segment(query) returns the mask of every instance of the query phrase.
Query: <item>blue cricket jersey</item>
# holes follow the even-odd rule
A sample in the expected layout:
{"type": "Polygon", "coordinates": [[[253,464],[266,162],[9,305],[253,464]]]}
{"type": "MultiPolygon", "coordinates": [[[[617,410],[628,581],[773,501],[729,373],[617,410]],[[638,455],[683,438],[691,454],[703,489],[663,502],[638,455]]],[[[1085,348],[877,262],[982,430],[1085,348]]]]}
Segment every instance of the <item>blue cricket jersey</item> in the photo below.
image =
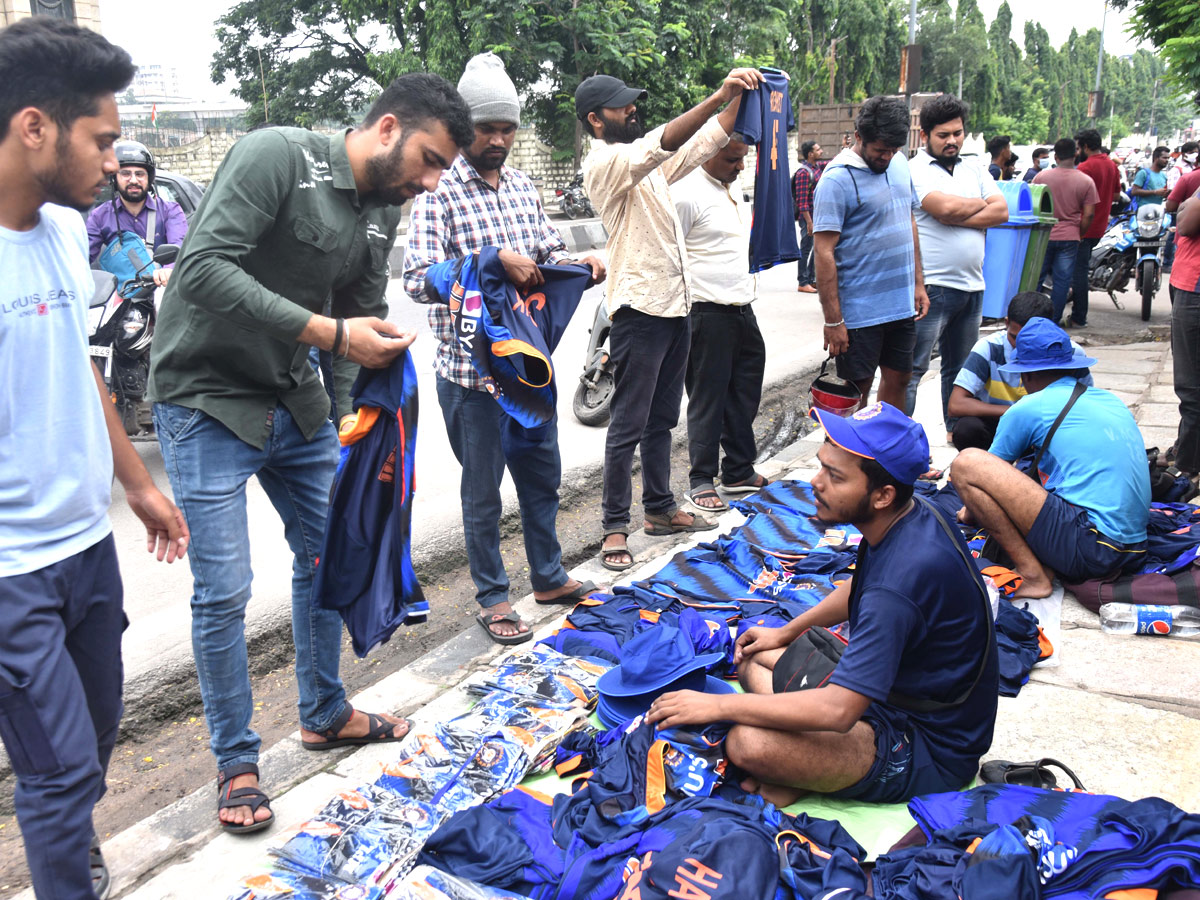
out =
{"type": "Polygon", "coordinates": [[[734,128],[746,141],[758,147],[755,177],[755,192],[750,243],[749,272],[757,272],[782,262],[793,261],[799,258],[794,219],[787,145],[787,133],[796,127],[789,97],[787,77],[775,70],[763,69],[764,85],[758,89],[744,93],[734,128]]]}

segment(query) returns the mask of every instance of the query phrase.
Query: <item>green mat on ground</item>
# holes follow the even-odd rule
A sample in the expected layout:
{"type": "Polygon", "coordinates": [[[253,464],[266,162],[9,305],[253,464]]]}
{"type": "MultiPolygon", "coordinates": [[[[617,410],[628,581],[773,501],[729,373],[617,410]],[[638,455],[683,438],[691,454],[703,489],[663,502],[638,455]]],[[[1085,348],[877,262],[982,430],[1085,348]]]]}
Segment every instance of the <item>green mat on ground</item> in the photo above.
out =
{"type": "MultiPolygon", "coordinates": [[[[820,795],[810,795],[786,808],[786,812],[793,814],[804,812],[810,816],[838,821],[868,852],[866,862],[884,853],[911,829],[915,823],[907,809],[907,804],[877,804],[827,798],[820,795]]],[[[544,774],[527,777],[522,783],[522,787],[550,796],[561,793],[571,793],[571,778],[559,778],[553,769],[544,774]]],[[[595,727],[603,727],[593,714],[588,721],[595,727]]]]}

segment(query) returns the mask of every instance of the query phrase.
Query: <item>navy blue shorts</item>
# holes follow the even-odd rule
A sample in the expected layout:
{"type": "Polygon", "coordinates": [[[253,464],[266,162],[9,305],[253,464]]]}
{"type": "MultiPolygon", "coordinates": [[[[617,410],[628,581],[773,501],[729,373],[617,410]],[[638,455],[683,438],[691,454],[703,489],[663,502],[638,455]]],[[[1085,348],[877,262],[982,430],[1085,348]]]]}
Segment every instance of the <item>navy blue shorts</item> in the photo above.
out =
{"type": "Polygon", "coordinates": [[[900,803],[920,794],[959,790],[970,780],[969,776],[960,779],[950,777],[934,764],[932,751],[920,728],[914,725],[904,712],[873,701],[862,718],[875,732],[876,759],[864,778],[850,786],[826,796],[878,803],[900,803]]]}
{"type": "Polygon", "coordinates": [[[1026,541],[1038,559],[1067,581],[1075,583],[1107,576],[1144,557],[1147,543],[1125,544],[1107,537],[1092,524],[1086,510],[1070,503],[1055,493],[1048,493],[1046,500],[1027,536],[1026,541]]]}

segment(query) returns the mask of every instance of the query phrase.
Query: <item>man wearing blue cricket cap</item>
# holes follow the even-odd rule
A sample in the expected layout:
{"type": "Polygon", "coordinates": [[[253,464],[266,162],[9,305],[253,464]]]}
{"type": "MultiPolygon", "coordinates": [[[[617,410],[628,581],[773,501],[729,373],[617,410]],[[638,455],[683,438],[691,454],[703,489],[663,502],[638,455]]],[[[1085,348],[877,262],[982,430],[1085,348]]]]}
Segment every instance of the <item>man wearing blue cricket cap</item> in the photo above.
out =
{"type": "Polygon", "coordinates": [[[1066,332],[1046,318],[1031,318],[1019,334],[1012,359],[999,371],[1019,374],[1027,394],[1004,413],[989,451],[965,449],[952,465],[952,480],[965,506],[959,517],[985,527],[1007,553],[1024,580],[1013,597],[1043,598],[1052,592],[1054,573],[1073,583],[1109,575],[1144,557],[1150,494],[1149,476],[1142,435],[1125,404],[1110,392],[1078,383],[1096,361],[1073,348],[1066,332]],[[1041,447],[1035,480],[1013,467],[1011,463],[1041,447]]]}
{"type": "Polygon", "coordinates": [[[715,695],[683,690],[664,694],[650,706],[649,719],[663,727],[724,721],[735,723],[727,737],[727,758],[751,776],[744,785],[782,808],[807,790],[868,802],[903,802],[918,794],[959,789],[975,775],[980,757],[990,747],[997,708],[998,670],[990,607],[983,584],[959,531],[928,503],[914,498],[913,483],[928,468],[928,442],[921,426],[887,403],[876,403],[845,419],[813,410],[828,437],[817,455],[822,467],[812,482],[819,520],[828,524],[852,523],[863,533],[853,582],[840,585],[823,601],[782,628],[752,627],[739,638],[734,653],[745,694],[715,695]],[[818,687],[806,682],[813,635],[801,636],[812,626],[832,626],[849,621],[850,642],[828,679],[818,687]]]}

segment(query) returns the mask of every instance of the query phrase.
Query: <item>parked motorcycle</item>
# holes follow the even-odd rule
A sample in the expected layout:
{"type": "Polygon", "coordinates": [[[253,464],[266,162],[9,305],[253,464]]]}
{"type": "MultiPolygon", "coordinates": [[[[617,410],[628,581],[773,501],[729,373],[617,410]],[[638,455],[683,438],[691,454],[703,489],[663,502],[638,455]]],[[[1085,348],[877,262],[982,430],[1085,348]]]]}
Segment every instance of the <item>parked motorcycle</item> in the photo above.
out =
{"type": "Polygon", "coordinates": [[[1117,308],[1124,308],[1114,295],[1127,289],[1131,281],[1141,296],[1141,317],[1143,321],[1149,320],[1152,303],[1161,283],[1163,256],[1172,217],[1159,204],[1141,206],[1115,218],[1112,225],[1093,249],[1089,274],[1090,289],[1108,292],[1117,308]]]}
{"type": "MultiPolygon", "coordinates": [[[[126,431],[132,437],[153,431],[149,405],[145,400],[148,382],[150,349],[156,318],[156,287],[149,263],[132,279],[118,285],[114,275],[94,270],[97,289],[89,308],[89,352],[98,364],[103,360],[102,375],[126,431]]],[[[154,250],[153,262],[162,265],[174,262],[180,249],[178,245],[164,243],[154,250]]]]}
{"type": "Polygon", "coordinates": [[[601,297],[596,310],[594,321],[589,331],[589,338],[584,370],[573,399],[573,413],[582,424],[593,426],[605,426],[610,419],[610,405],[614,386],[613,365],[606,347],[612,324],[607,312],[605,298],[601,297]]]}
{"type": "Polygon", "coordinates": [[[580,170],[569,184],[555,189],[555,195],[559,201],[561,211],[570,219],[581,217],[596,217],[596,212],[586,195],[583,188],[583,174],[580,170]]]}

